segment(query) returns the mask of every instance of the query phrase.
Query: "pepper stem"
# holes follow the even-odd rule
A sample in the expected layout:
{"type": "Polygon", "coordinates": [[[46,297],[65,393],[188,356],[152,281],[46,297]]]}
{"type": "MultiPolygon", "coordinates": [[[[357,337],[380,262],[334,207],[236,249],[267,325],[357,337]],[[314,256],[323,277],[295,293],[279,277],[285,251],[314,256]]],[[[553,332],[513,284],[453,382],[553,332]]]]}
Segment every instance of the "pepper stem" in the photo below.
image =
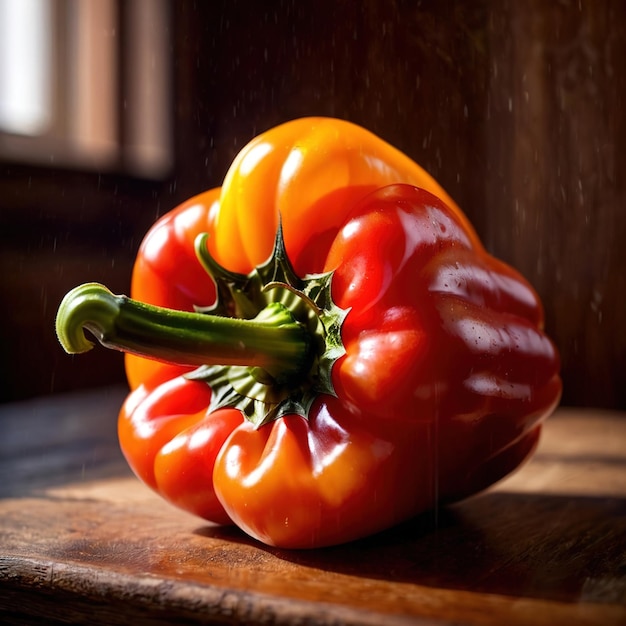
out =
{"type": "Polygon", "coordinates": [[[213,305],[186,312],[145,304],[121,295],[115,295],[99,283],[86,283],[69,292],[60,305],[56,321],[57,336],[68,353],[84,352],[94,347],[83,331],[88,330],[102,345],[141,356],[197,368],[185,375],[188,379],[205,382],[212,390],[210,411],[228,407],[240,410],[248,421],[259,427],[284,415],[298,415],[306,419],[315,400],[321,394],[335,395],[331,374],[335,362],[345,354],[340,331],[348,311],[335,306],[331,292],[332,272],[299,277],[289,262],[279,224],[272,255],[266,262],[256,267],[247,275],[234,273],[224,268],[211,257],[206,244],[208,235],[200,234],[195,243],[198,259],[214,282],[218,298],[213,305]]]}
{"type": "Polygon", "coordinates": [[[296,321],[287,307],[278,302],[269,303],[254,319],[241,319],[174,310],[142,303],[121,295],[115,295],[100,283],[88,283],[76,287],[65,296],[57,312],[56,331],[60,342],[68,354],[90,351],[94,344],[86,338],[83,329],[89,330],[103,346],[172,363],[191,366],[212,365],[258,367],[268,373],[277,383],[282,384],[308,371],[313,357],[310,336],[305,327],[296,321]]]}

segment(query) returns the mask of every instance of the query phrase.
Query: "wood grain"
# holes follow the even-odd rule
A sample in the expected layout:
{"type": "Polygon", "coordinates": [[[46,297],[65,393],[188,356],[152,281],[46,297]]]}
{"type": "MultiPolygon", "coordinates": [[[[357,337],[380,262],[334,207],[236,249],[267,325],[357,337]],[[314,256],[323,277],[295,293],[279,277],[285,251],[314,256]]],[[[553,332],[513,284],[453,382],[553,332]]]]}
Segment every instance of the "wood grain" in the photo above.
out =
{"type": "Polygon", "coordinates": [[[540,624],[626,625],[626,420],[617,413],[561,409],[549,422],[536,457],[519,472],[484,494],[457,505],[426,514],[380,535],[335,548],[307,551],[286,551],[265,547],[232,528],[216,527],[171,507],[129,475],[115,446],[114,409],[124,390],[117,389],[12,405],[0,409],[0,420],[8,441],[15,430],[32,442],[43,423],[57,423],[57,436],[45,470],[40,448],[33,446],[13,462],[24,468],[28,457],[36,459],[37,477],[23,473],[11,474],[12,461],[3,459],[1,481],[5,486],[0,505],[0,621],[11,624],[46,623],[137,624],[426,624],[540,624]]]}

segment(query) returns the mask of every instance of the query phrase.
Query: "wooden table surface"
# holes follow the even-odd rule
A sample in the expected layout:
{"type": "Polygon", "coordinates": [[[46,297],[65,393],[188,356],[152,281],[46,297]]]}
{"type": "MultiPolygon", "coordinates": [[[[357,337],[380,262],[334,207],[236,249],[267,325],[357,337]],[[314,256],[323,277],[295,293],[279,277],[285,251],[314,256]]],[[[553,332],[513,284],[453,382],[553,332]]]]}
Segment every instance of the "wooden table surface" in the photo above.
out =
{"type": "Polygon", "coordinates": [[[522,470],[478,497],[418,518],[378,536],[339,547],[309,551],[284,551],[260,545],[232,528],[219,528],[172,508],[138,482],[128,471],[116,445],[116,413],[125,391],[117,388],[37,399],[0,408],[0,623],[15,624],[263,624],[342,625],[467,624],[626,625],[626,415],[599,411],[561,409],[548,421],[538,453],[522,470]]]}

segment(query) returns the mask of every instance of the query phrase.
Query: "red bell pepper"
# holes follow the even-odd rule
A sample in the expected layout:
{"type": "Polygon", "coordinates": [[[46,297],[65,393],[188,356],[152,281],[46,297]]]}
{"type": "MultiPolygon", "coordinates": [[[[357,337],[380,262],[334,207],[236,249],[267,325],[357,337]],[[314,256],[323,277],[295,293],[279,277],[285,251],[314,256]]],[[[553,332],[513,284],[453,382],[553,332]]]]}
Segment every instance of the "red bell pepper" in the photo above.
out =
{"type": "MultiPolygon", "coordinates": [[[[134,271],[132,299],[113,295],[103,285],[84,284],[66,295],[56,320],[59,339],[69,353],[91,348],[82,330],[87,328],[104,345],[129,352],[127,367],[132,390],[119,415],[119,435],[122,448],[135,474],[172,503],[219,524],[233,523],[266,544],[291,548],[306,548],[336,544],[378,532],[435,506],[481,491],[519,466],[535,447],[543,421],[558,404],[561,390],[558,352],[543,331],[543,311],[536,293],[515,270],[487,254],[461,211],[420,168],[401,170],[405,158],[363,130],[332,120],[308,120],[306,128],[332,129],[337,138],[353,133],[363,159],[377,147],[387,167],[369,173],[374,185],[328,183],[329,172],[319,167],[305,186],[301,168],[278,169],[269,148],[246,164],[249,148],[235,163],[222,188],[198,196],[159,220],[143,242],[134,271]],[[240,180],[254,171],[262,182],[282,180],[283,187],[300,174],[301,197],[278,211],[278,201],[258,204],[271,225],[228,204],[237,189],[256,206],[253,191],[240,180]],[[275,232],[273,253],[267,248],[269,229],[275,232]],[[415,177],[433,192],[414,186],[415,177]]],[[[271,131],[262,138],[271,146],[271,131]]]]}

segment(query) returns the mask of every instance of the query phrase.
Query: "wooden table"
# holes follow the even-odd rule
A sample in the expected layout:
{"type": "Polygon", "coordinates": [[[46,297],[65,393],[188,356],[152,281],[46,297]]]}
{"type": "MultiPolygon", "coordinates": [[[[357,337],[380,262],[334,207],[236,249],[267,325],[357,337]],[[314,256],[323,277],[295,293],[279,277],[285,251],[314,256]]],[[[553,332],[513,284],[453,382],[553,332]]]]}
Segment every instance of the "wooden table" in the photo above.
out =
{"type": "Polygon", "coordinates": [[[114,418],[125,391],[117,388],[46,398],[0,407],[2,438],[0,442],[0,624],[161,624],[267,624],[336,625],[473,624],[626,625],[626,415],[607,412],[561,409],[549,420],[537,455],[522,470],[486,493],[458,505],[423,516],[381,535],[336,548],[293,552],[264,547],[233,529],[215,527],[167,505],[130,475],[117,448],[114,418]]]}

